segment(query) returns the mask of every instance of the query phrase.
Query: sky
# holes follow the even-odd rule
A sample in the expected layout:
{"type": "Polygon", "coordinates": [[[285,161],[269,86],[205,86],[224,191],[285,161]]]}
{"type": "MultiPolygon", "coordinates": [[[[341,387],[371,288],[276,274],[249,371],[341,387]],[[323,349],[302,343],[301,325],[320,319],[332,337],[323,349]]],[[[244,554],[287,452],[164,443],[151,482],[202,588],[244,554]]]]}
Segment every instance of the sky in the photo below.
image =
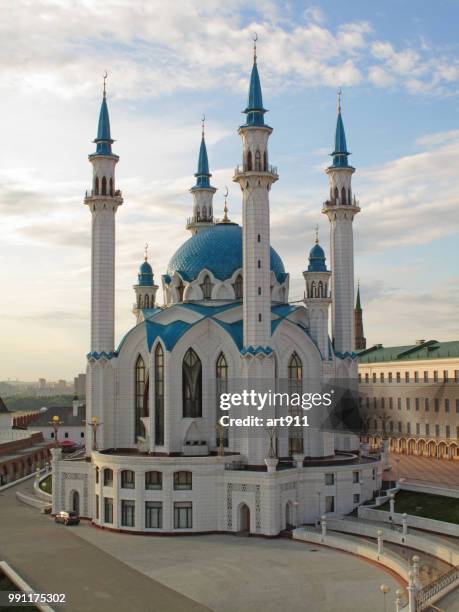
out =
{"type": "Polygon", "coordinates": [[[191,193],[200,145],[201,115],[206,115],[206,133],[216,215],[222,216],[224,187],[229,188],[229,217],[241,222],[241,194],[231,175],[243,152],[237,130],[242,121],[252,60],[252,36],[258,35],[258,63],[268,123],[275,129],[270,139],[270,158],[281,176],[270,192],[272,245],[279,252],[290,275],[290,299],[300,299],[304,289],[303,273],[318,223],[321,243],[329,254],[329,221],[320,211],[329,191],[325,169],[330,162],[336,118],[336,91],[342,87],[342,111],[352,166],[356,168],[352,186],[362,211],[355,219],[355,278],[360,280],[367,343],[408,344],[418,339],[459,340],[459,237],[459,44],[457,40],[458,0],[387,0],[383,2],[325,0],[321,2],[257,0],[250,9],[247,2],[101,0],[0,0],[0,232],[1,327],[0,379],[71,378],[84,369],[89,342],[90,259],[90,214],[83,202],[84,191],[91,186],[91,168],[87,157],[94,149],[104,70],[108,70],[107,88],[114,152],[118,154],[117,185],[123,192],[124,203],[117,212],[116,343],[136,322],[131,310],[137,273],[146,242],[158,285],[173,252],[190,236],[184,227],[193,207],[191,193]]]}

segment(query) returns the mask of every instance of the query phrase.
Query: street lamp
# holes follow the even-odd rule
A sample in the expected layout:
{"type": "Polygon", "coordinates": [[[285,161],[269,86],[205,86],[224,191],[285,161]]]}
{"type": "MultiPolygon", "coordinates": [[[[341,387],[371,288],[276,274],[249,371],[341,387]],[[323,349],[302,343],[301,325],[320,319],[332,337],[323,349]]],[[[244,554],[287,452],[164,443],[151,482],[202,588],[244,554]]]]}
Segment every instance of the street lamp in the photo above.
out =
{"type": "Polygon", "coordinates": [[[380,590],[383,594],[384,604],[384,612],[387,612],[386,599],[387,594],[390,590],[389,586],[385,585],[387,584],[383,584],[380,586],[380,590]]]}
{"type": "Polygon", "coordinates": [[[53,428],[54,432],[55,443],[55,447],[59,447],[58,436],[58,430],[59,426],[63,424],[63,421],[60,420],[59,416],[55,415],[56,416],[53,416],[51,421],[48,424],[53,428]]]}
{"type": "Polygon", "coordinates": [[[88,424],[92,431],[92,450],[95,451],[97,450],[97,428],[104,423],[99,422],[99,420],[97,416],[93,416],[91,420],[92,421],[83,421],[83,423],[88,424]]]}

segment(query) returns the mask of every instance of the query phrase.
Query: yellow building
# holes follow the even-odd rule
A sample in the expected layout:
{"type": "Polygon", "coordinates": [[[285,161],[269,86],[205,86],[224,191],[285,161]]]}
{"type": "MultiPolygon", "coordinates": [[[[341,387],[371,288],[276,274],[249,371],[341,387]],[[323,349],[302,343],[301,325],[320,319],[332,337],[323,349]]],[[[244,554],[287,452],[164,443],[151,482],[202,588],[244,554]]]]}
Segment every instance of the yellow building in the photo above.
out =
{"type": "Polygon", "coordinates": [[[385,347],[376,345],[359,353],[360,408],[362,425],[362,440],[378,447],[383,438],[389,439],[391,452],[450,459],[459,459],[459,341],[443,342],[420,340],[410,346],[385,347]]]}

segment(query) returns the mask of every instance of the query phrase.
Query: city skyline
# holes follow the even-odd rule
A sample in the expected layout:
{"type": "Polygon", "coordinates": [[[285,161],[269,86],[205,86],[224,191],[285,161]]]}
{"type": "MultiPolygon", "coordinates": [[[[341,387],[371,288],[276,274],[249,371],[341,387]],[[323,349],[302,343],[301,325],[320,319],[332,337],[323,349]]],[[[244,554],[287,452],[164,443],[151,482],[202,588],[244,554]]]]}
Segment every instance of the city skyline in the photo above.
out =
{"type": "MultiPolygon", "coordinates": [[[[260,3],[257,12],[246,13],[241,2],[223,8],[212,2],[162,8],[160,17],[136,4],[109,17],[108,7],[91,5],[74,8],[72,24],[65,20],[65,3],[51,11],[49,3],[41,2],[36,15],[29,15],[24,3],[17,3],[15,19],[20,37],[30,35],[30,47],[25,51],[9,36],[10,54],[0,77],[0,88],[7,94],[0,129],[4,143],[1,162],[0,208],[4,239],[0,258],[5,291],[0,309],[4,322],[0,378],[71,378],[84,367],[84,356],[89,351],[90,218],[83,204],[84,190],[90,186],[91,170],[86,156],[93,151],[104,69],[109,70],[108,99],[115,152],[119,155],[118,184],[126,201],[118,212],[116,298],[117,334],[133,326],[133,289],[145,242],[150,243],[150,259],[158,285],[173,252],[187,236],[184,226],[193,206],[189,190],[197,164],[202,114],[206,115],[206,137],[213,183],[219,190],[214,198],[216,216],[222,216],[223,194],[228,185],[229,216],[240,223],[241,195],[231,177],[240,157],[240,143],[236,132],[245,103],[253,32],[259,36],[258,56],[268,122],[273,128],[271,160],[279,169],[280,180],[271,193],[271,239],[291,276],[290,299],[300,299],[304,289],[302,275],[314,237],[316,223],[320,220],[320,240],[329,261],[328,220],[319,212],[329,193],[325,171],[332,148],[338,86],[343,88],[343,117],[355,172],[354,188],[363,212],[356,220],[356,278],[360,278],[367,343],[410,344],[417,338],[454,339],[457,335],[457,194],[459,186],[454,162],[459,152],[459,115],[456,97],[459,77],[459,54],[452,27],[430,14],[427,3],[411,19],[408,8],[396,6],[401,18],[410,19],[412,35],[409,39],[381,14],[370,11],[359,1],[344,11],[336,1],[305,8],[302,3],[260,3]],[[55,33],[52,47],[45,39],[51,27],[55,33]],[[304,244],[301,253],[290,245],[304,244]]],[[[449,1],[436,8],[438,14],[459,12],[449,1]]]]}

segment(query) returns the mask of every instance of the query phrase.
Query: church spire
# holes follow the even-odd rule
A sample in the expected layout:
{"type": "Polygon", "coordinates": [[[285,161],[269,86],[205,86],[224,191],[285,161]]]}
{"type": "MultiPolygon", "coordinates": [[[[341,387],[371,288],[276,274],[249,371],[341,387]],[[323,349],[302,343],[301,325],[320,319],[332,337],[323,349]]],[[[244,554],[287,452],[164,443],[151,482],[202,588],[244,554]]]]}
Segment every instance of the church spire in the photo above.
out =
{"type": "Polygon", "coordinates": [[[109,113],[106,98],[106,80],[108,75],[106,71],[103,78],[103,97],[99,115],[97,138],[93,141],[97,144],[96,155],[112,155],[111,145],[112,145],[114,141],[111,137],[109,113]]]}
{"type": "Polygon", "coordinates": [[[356,302],[354,312],[355,339],[355,350],[364,350],[366,347],[366,339],[364,335],[363,322],[363,313],[361,305],[360,290],[360,281],[358,284],[356,302]]]}
{"type": "Polygon", "coordinates": [[[264,125],[264,114],[266,111],[263,106],[261,85],[257,66],[256,43],[258,38],[255,34],[254,41],[254,52],[253,65],[251,74],[248,99],[246,108],[243,112],[247,115],[246,125],[264,125]]]}
{"type": "Polygon", "coordinates": [[[346,138],[341,111],[341,89],[338,89],[338,98],[337,121],[335,133],[335,141],[334,150],[331,154],[333,157],[332,167],[348,167],[348,157],[350,154],[347,150],[346,138]]]}

